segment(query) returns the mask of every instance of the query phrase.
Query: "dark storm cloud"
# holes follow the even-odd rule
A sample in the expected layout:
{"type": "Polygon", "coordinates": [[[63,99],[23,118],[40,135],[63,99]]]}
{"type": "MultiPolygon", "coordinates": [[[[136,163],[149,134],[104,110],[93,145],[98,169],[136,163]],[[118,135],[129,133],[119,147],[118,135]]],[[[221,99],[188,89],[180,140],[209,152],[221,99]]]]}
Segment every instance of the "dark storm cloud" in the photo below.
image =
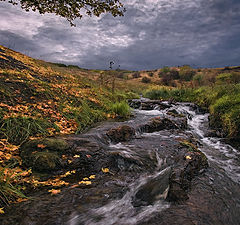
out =
{"type": "Polygon", "coordinates": [[[109,61],[114,60],[116,65],[121,64],[121,68],[132,69],[152,69],[167,65],[176,65],[189,64],[199,66],[212,66],[235,65],[239,65],[240,49],[239,29],[240,11],[240,2],[236,0],[130,0],[125,2],[127,11],[124,17],[114,18],[109,15],[102,16],[101,18],[85,18],[77,22],[77,28],[70,27],[66,21],[53,15],[40,16],[35,13],[26,13],[19,9],[5,3],[1,3],[0,14],[0,44],[8,46],[14,43],[13,48],[24,53],[27,51],[30,56],[52,61],[62,62],[72,64],[77,64],[82,67],[89,68],[107,68],[109,61]]]}

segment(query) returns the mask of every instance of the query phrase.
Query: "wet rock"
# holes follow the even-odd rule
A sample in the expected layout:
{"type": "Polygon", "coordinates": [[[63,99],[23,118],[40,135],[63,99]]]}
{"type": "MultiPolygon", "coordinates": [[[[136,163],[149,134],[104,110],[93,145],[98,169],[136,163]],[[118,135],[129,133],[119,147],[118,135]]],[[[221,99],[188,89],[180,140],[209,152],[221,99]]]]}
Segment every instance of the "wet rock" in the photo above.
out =
{"type": "Polygon", "coordinates": [[[109,165],[113,170],[117,172],[120,171],[140,172],[144,170],[146,170],[146,168],[143,164],[139,159],[127,157],[122,156],[120,152],[111,152],[110,160],[109,161],[109,165]]]}
{"type": "Polygon", "coordinates": [[[188,195],[187,193],[191,185],[191,180],[200,173],[206,168],[208,167],[208,163],[206,157],[202,152],[199,151],[195,152],[187,152],[184,157],[185,161],[185,163],[181,165],[174,169],[170,178],[170,186],[168,196],[168,200],[173,201],[180,201],[188,199],[188,195]]]}
{"type": "Polygon", "coordinates": [[[141,187],[139,189],[133,198],[132,203],[134,207],[144,206],[152,204],[157,200],[164,199],[167,197],[169,188],[169,180],[171,173],[171,168],[169,167],[165,169],[156,177],[152,178],[149,180],[141,187]]]}
{"type": "Polygon", "coordinates": [[[129,100],[129,106],[136,109],[147,110],[152,110],[157,108],[159,110],[163,110],[171,107],[171,103],[169,102],[164,102],[160,100],[154,100],[132,99],[134,100],[129,100]]]}
{"type": "Polygon", "coordinates": [[[155,104],[150,103],[146,102],[142,102],[144,103],[141,103],[140,109],[143,110],[153,110],[155,108],[155,104]]]}
{"type": "Polygon", "coordinates": [[[185,115],[183,114],[178,113],[177,110],[173,109],[171,111],[170,109],[167,113],[167,115],[169,115],[175,117],[185,117],[185,115]]]}
{"type": "Polygon", "coordinates": [[[53,171],[59,168],[60,166],[60,157],[62,153],[68,149],[69,149],[69,146],[66,141],[65,141],[61,139],[49,138],[45,138],[47,139],[33,140],[32,140],[24,144],[20,149],[21,152],[20,155],[22,159],[25,166],[34,168],[32,169],[39,172],[48,171],[53,171]]]}
{"type": "Polygon", "coordinates": [[[170,182],[169,190],[167,198],[170,201],[178,202],[179,201],[187,200],[188,198],[187,191],[183,188],[181,176],[181,169],[175,169],[177,168],[173,169],[172,174],[171,173],[169,184],[170,182]]]}
{"type": "Polygon", "coordinates": [[[130,107],[135,109],[139,109],[141,105],[141,101],[138,99],[131,99],[127,101],[129,102],[128,103],[130,107]]]}
{"type": "Polygon", "coordinates": [[[151,119],[147,124],[141,125],[140,125],[139,129],[140,131],[149,133],[159,131],[165,129],[179,129],[179,126],[173,121],[168,118],[154,117],[156,118],[151,119]]]}
{"type": "Polygon", "coordinates": [[[135,133],[135,129],[127,125],[122,125],[124,126],[118,126],[120,127],[110,129],[106,134],[112,141],[117,142],[121,142],[128,141],[134,137],[135,133]]]}

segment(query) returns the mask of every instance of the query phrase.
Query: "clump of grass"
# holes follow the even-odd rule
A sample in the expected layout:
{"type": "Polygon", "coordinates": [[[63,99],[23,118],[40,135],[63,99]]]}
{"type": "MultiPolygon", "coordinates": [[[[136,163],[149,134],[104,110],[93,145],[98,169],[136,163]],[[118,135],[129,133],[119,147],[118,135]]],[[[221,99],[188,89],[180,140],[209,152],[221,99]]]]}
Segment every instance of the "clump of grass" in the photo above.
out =
{"type": "Polygon", "coordinates": [[[80,133],[81,132],[88,127],[90,127],[97,122],[99,122],[107,118],[104,112],[100,109],[94,109],[89,106],[86,102],[82,102],[82,106],[80,107],[80,111],[75,111],[74,114],[75,114],[74,116],[78,124],[78,128],[76,132],[76,133],[80,133]]]}
{"type": "Polygon", "coordinates": [[[127,99],[138,99],[141,97],[136,93],[132,92],[128,92],[124,95],[126,95],[127,99]]]}
{"type": "Polygon", "coordinates": [[[160,99],[164,100],[173,99],[177,101],[190,101],[194,99],[194,93],[192,89],[186,89],[170,88],[162,87],[158,89],[147,90],[144,94],[144,98],[145,97],[152,99],[160,99]]]}
{"type": "Polygon", "coordinates": [[[21,174],[19,173],[17,173],[13,170],[11,170],[7,167],[0,167],[0,206],[2,206],[8,204],[18,198],[26,198],[26,197],[21,191],[19,186],[15,184],[21,174]]]}
{"type": "Polygon", "coordinates": [[[118,116],[123,118],[127,118],[129,117],[131,113],[129,105],[124,101],[120,102],[119,102],[112,104],[112,111],[118,116]]]}
{"type": "Polygon", "coordinates": [[[38,135],[45,136],[49,134],[49,133],[47,129],[53,127],[57,130],[57,126],[48,122],[48,121],[41,119],[36,119],[24,117],[10,117],[1,121],[0,134],[3,137],[7,138],[10,143],[13,143],[19,145],[25,141],[31,136],[40,136],[38,135]]]}

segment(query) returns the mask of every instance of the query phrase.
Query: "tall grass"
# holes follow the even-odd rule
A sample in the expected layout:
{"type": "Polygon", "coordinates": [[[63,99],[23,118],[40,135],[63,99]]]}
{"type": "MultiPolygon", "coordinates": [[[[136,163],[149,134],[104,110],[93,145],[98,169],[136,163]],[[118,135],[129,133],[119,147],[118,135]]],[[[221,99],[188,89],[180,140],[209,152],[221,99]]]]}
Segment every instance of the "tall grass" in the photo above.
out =
{"type": "Polygon", "coordinates": [[[131,112],[129,105],[124,101],[120,101],[122,102],[119,102],[112,104],[112,111],[118,116],[122,118],[126,118],[130,116],[131,112]]]}
{"type": "Polygon", "coordinates": [[[26,196],[21,192],[20,187],[16,184],[15,183],[18,179],[20,175],[20,173],[16,173],[13,169],[13,171],[6,167],[0,167],[0,206],[2,205],[9,204],[11,200],[12,201],[13,201],[17,198],[26,198],[26,196]]]}
{"type": "Polygon", "coordinates": [[[9,142],[12,143],[19,145],[20,144],[27,140],[30,136],[35,136],[40,135],[44,136],[48,135],[48,133],[47,128],[54,127],[57,129],[57,126],[52,124],[47,121],[39,119],[36,119],[24,117],[10,117],[6,119],[2,119],[0,123],[0,136],[8,139],[9,142]]]}
{"type": "Polygon", "coordinates": [[[226,84],[224,85],[216,85],[213,87],[204,86],[197,89],[187,88],[188,89],[170,88],[162,87],[158,89],[153,89],[147,90],[144,94],[145,97],[152,99],[161,99],[165,100],[169,99],[173,99],[177,101],[188,101],[193,102],[201,106],[209,109],[211,115],[210,120],[211,125],[218,128],[222,128],[226,136],[233,137],[240,137],[240,84],[226,84]]]}

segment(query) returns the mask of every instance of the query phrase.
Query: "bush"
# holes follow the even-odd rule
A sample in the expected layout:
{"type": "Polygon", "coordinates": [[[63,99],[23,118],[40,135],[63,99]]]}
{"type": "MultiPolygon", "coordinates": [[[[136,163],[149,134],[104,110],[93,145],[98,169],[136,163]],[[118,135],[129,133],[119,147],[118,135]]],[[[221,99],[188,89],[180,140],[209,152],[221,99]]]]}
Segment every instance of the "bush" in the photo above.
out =
{"type": "Polygon", "coordinates": [[[147,77],[143,77],[142,80],[143,83],[150,83],[151,81],[151,79],[147,77]]]}

